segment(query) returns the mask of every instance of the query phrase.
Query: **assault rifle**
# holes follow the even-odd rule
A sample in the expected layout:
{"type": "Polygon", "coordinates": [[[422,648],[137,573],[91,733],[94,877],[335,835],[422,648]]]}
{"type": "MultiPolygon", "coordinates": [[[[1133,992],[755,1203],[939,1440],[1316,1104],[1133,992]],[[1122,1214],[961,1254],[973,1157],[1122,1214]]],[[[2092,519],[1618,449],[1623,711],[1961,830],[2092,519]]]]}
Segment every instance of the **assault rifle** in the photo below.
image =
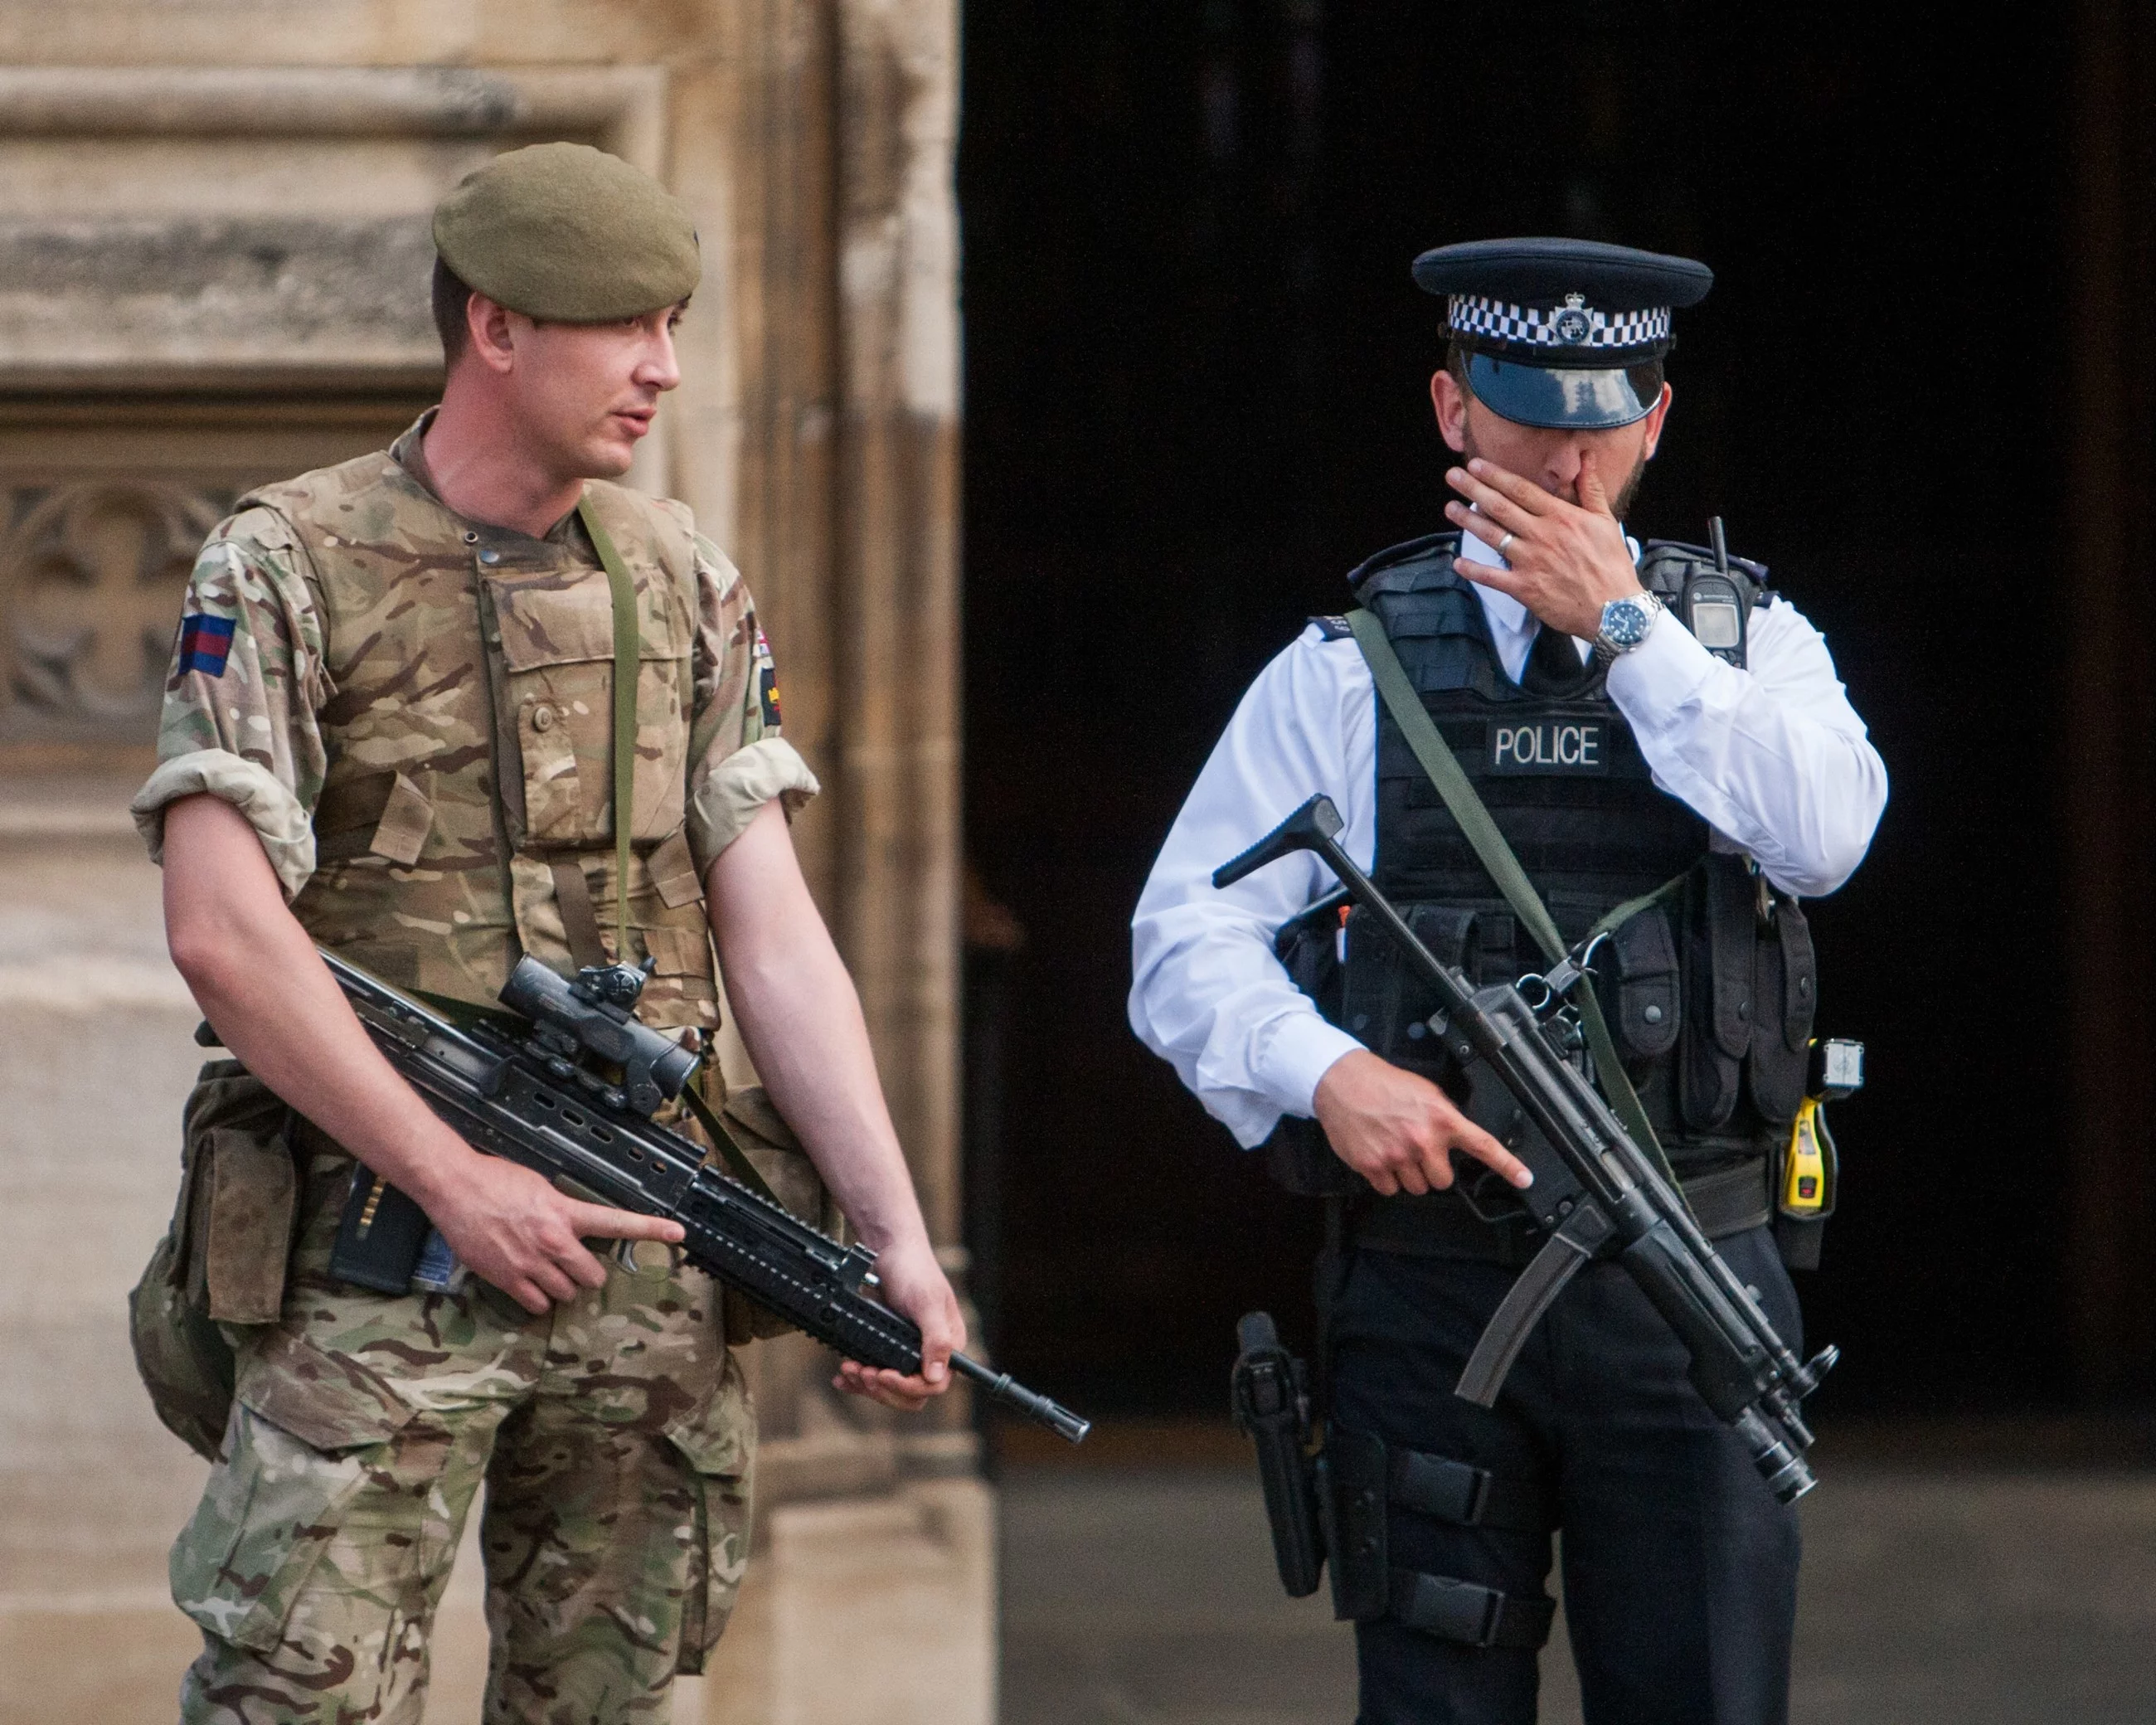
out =
{"type": "MultiPolygon", "coordinates": [[[[501,996],[521,1017],[489,1014],[462,1028],[328,952],[321,954],[369,1034],[400,1074],[473,1147],[520,1163],[596,1202],[680,1223],[685,1259],[852,1361],[911,1374],[921,1369],[921,1333],[914,1322],[873,1299],[875,1253],[857,1243],[843,1246],[706,1162],[704,1149],[648,1117],[665,1101],[680,1094],[696,1064],[688,1050],[630,1016],[644,975],[627,964],[588,968],[570,983],[528,957],[519,963],[501,996]],[[594,1058],[619,1074],[593,1070],[594,1058]]],[[[440,1285],[448,1255],[414,1200],[360,1168],[341,1219],[331,1273],[386,1292],[440,1285]]],[[[949,1364],[995,1402],[1046,1425],[1074,1445],[1086,1436],[1090,1422],[961,1353],[949,1364]]]]}
{"type": "Polygon", "coordinates": [[[1832,1346],[1801,1363],[1779,1337],[1756,1299],[1702,1234],[1678,1194],[1566,1054],[1572,1018],[1567,999],[1587,976],[1580,961],[1568,957],[1543,978],[1542,1016],[1514,985],[1472,988],[1462,974],[1438,960],[1336,840],[1342,822],[1329,798],[1313,797],[1265,838],[1214,873],[1218,889],[1296,850],[1314,851],[1394,942],[1442,1004],[1427,1025],[1456,1061],[1483,1060],[1517,1101],[1538,1133],[1527,1133],[1517,1153],[1533,1174],[1533,1184],[1515,1195],[1548,1238],[1508,1292],[1471,1354],[1455,1393],[1488,1408],[1532,1329],[1582,1266],[1605,1255],[1619,1260],[1688,1348],[1691,1382],[1715,1414],[1738,1430],[1776,1498],[1792,1502],[1817,1483],[1804,1455],[1814,1440],[1799,1407],[1839,1355],[1832,1346]]]}

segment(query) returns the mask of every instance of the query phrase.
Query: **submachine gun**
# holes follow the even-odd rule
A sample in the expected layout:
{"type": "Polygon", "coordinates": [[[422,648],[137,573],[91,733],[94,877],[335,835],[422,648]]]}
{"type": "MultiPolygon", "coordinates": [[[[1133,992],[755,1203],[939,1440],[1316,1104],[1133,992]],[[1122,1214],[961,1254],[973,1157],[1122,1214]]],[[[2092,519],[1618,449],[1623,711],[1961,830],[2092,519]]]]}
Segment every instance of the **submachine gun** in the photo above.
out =
{"type": "MultiPolygon", "coordinates": [[[[1389,936],[1442,1003],[1428,1027],[1458,1062],[1485,1061],[1540,1132],[1526,1134],[1518,1153],[1535,1178],[1518,1199],[1548,1238],[1510,1289],[1471,1353],[1455,1393],[1489,1408],[1532,1328],[1583,1265],[1604,1256],[1621,1263],[1691,1353],[1690,1379],[1714,1414],[1737,1430],[1775,1497],[1790,1503],[1817,1483],[1804,1455],[1814,1440],[1799,1406],[1839,1356],[1832,1346],[1801,1363],[1777,1333],[1755,1297],[1702,1233],[1679,1193],[1567,1055],[1577,1031],[1568,998],[1587,975],[1577,954],[1543,977],[1539,1013],[1513,984],[1472,988],[1463,975],[1436,958],[1336,840],[1342,823],[1331,800],[1315,796],[1260,842],[1214,873],[1219,888],[1296,850],[1314,851],[1389,936]]],[[[1270,1509],[1285,1507],[1289,1521],[1275,1513],[1276,1558],[1291,1593],[1309,1593],[1318,1580],[1312,1520],[1319,1496],[1306,1481],[1307,1393],[1262,1313],[1245,1321],[1234,1388],[1238,1422],[1257,1440],[1270,1509]]]]}
{"type": "MultiPolygon", "coordinates": [[[[649,1118],[663,1103],[681,1094],[697,1063],[693,1053],[631,1017],[645,973],[627,964],[588,967],[569,982],[528,957],[519,962],[500,997],[519,1017],[487,1013],[461,1027],[326,951],[321,955],[374,1042],[430,1106],[475,1147],[519,1163],[593,1201],[680,1223],[684,1258],[849,1359],[910,1374],[921,1369],[921,1334],[915,1322],[873,1299],[875,1252],[829,1239],[766,1197],[706,1163],[705,1149],[649,1118]]],[[[362,1168],[356,1172],[331,1268],[338,1277],[390,1293],[441,1285],[454,1265],[415,1201],[362,1168]]],[[[993,1401],[1043,1424],[1074,1445],[1087,1435],[1091,1422],[961,1353],[949,1364],[993,1401]]]]}

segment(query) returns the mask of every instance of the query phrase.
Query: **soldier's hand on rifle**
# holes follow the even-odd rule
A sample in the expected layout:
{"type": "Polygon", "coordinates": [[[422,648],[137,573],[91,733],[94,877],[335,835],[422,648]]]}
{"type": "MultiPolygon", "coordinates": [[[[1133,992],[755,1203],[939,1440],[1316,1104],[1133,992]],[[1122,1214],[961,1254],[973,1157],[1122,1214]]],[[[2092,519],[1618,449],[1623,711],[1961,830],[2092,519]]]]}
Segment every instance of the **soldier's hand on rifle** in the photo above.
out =
{"type": "Polygon", "coordinates": [[[840,1390],[864,1396],[905,1412],[917,1412],[931,1399],[950,1388],[949,1355],[964,1348],[967,1331],[956,1295],[924,1234],[918,1238],[879,1249],[875,1271],[880,1284],[875,1292],[882,1302],[911,1319],[921,1330],[922,1371],[911,1376],[844,1360],[833,1383],[840,1390]]]}
{"type": "Polygon", "coordinates": [[[1360,1049],[1342,1056],[1324,1072],[1314,1095],[1315,1112],[1335,1153],[1381,1194],[1419,1194],[1450,1187],[1455,1178],[1451,1153],[1459,1150],[1484,1163],[1520,1188],[1532,1183],[1529,1170],[1490,1134],[1468,1120],[1439,1086],[1360,1049]]]}
{"type": "Polygon", "coordinates": [[[423,1194],[414,1194],[458,1257],[471,1271],[504,1291],[535,1316],[606,1282],[607,1270],[584,1243],[585,1239],[651,1240],[675,1245],[685,1237],[680,1224],[566,1197],[541,1174],[506,1160],[473,1153],[423,1194]]]}

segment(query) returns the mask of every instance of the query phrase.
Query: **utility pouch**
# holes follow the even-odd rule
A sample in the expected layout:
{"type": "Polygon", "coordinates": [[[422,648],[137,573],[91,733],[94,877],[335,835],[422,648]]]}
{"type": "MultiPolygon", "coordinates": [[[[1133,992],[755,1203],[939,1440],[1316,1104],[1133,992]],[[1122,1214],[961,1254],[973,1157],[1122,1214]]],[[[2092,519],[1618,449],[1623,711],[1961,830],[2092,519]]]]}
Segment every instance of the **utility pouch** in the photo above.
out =
{"type": "MultiPolygon", "coordinates": [[[[1453,1064],[1429,1032],[1426,1021],[1440,1004],[1434,991],[1410,968],[1397,944],[1358,906],[1344,923],[1347,959],[1342,978],[1340,1024],[1385,1060],[1440,1081],[1453,1064]]],[[[1442,964],[1466,971],[1480,958],[1479,920],[1476,912],[1448,905],[1419,903],[1402,907],[1412,932],[1442,964]]]]}
{"type": "Polygon", "coordinates": [[[1269,1313],[1248,1313],[1238,1325],[1239,1354],[1231,1375],[1231,1411],[1235,1425],[1254,1440],[1277,1568],[1284,1589],[1291,1597],[1302,1598],[1316,1591],[1321,1579],[1325,1551],[1309,1449],[1310,1404],[1305,1367],[1281,1346],[1269,1313]]]}
{"type": "Polygon", "coordinates": [[[1678,1088],[1680,1108],[1685,1124],[1697,1131],[1714,1132],[1729,1123],[1739,1101],[1745,1057],[1751,1050],[1754,1019],[1756,891],[1743,858],[1716,853],[1708,856],[1686,883],[1682,912],[1690,925],[1683,977],[1686,1017],[1679,1060],[1678,1088]]]}
{"type": "Polygon", "coordinates": [[[218,1456],[232,1399],[234,1356],[218,1325],[273,1323],[280,1317],[297,1207],[298,1183],[290,1147],[290,1109],[235,1060],[206,1063],[186,1106],[181,1183],[172,1220],[129,1299],[131,1341],[139,1373],[161,1421],[207,1460],[218,1456]]]}
{"type": "MultiPolygon", "coordinates": [[[[1344,916],[1336,895],[1284,925],[1276,940],[1276,952],[1296,985],[1315,1001],[1328,1020],[1345,1029],[1386,1060],[1439,1081],[1465,1104],[1467,1088],[1455,1065],[1428,1034],[1426,1021],[1440,1003],[1409,970],[1393,942],[1358,907],[1344,916]]],[[[1338,1196],[1368,1191],[1367,1183],[1339,1161],[1316,1121],[1284,1116],[1263,1147],[1267,1173],[1283,1189],[1301,1196],[1338,1196]]],[[[1476,911],[1424,902],[1403,907],[1413,931],[1441,962],[1474,974],[1481,963],[1483,932],[1476,911]]],[[[1500,1123],[1489,1128],[1502,1137],[1516,1112],[1507,1097],[1487,1096],[1500,1123]]]]}
{"type": "Polygon", "coordinates": [[[236,1357],[218,1326],[185,1296],[184,1271],[174,1232],[169,1230],[158,1242],[140,1281],[128,1296],[130,1340],[138,1373],[161,1422],[206,1461],[219,1461],[234,1394],[236,1357]]]}
{"type": "Polygon", "coordinates": [[[1658,904],[1637,913],[1615,930],[1609,941],[1610,968],[1614,983],[1614,1011],[1609,1014],[1620,1053],[1627,1061],[1654,1061],[1666,1056],[1676,1044],[1681,1025],[1681,994],[1676,950],[1667,913],[1658,904]]]}
{"type": "Polygon", "coordinates": [[[435,810],[424,785],[402,771],[387,770],[338,779],[326,786],[313,817],[318,866],[370,856],[410,868],[418,863],[434,821],[435,810]]]}
{"type": "Polygon", "coordinates": [[[281,1314],[285,1271],[296,1215],[298,1184],[290,1142],[291,1115],[287,1106],[235,1060],[206,1063],[187,1106],[183,1181],[187,1189],[183,1239],[188,1297],[215,1321],[245,1324],[275,1322],[281,1314]]]}
{"type": "Polygon", "coordinates": [[[1760,934],[1756,945],[1755,996],[1763,1019],[1748,1051],[1748,1075],[1753,1101],[1762,1117],[1779,1127],[1792,1122],[1804,1099],[1816,1004],[1816,964],[1808,922],[1796,901],[1780,897],[1774,906],[1771,927],[1760,934]]]}

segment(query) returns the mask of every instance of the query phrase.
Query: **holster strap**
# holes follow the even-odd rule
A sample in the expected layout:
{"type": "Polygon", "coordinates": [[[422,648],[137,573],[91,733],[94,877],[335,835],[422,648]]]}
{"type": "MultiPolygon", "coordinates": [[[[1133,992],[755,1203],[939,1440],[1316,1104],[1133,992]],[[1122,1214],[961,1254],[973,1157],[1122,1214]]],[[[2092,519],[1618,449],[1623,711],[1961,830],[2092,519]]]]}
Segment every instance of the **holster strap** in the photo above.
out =
{"type": "Polygon", "coordinates": [[[1537,1651],[1545,1643],[1553,1620],[1555,1604],[1549,1597],[1517,1598],[1477,1584],[1396,1568],[1390,1572],[1390,1615],[1402,1624],[1445,1640],[1481,1648],[1498,1647],[1537,1651]]]}
{"type": "Polygon", "coordinates": [[[1546,1531],[1553,1521],[1539,1491],[1490,1471],[1443,1455],[1388,1447],[1388,1500],[1392,1507],[1421,1512],[1458,1525],[1489,1527],[1535,1532],[1546,1531]]]}

